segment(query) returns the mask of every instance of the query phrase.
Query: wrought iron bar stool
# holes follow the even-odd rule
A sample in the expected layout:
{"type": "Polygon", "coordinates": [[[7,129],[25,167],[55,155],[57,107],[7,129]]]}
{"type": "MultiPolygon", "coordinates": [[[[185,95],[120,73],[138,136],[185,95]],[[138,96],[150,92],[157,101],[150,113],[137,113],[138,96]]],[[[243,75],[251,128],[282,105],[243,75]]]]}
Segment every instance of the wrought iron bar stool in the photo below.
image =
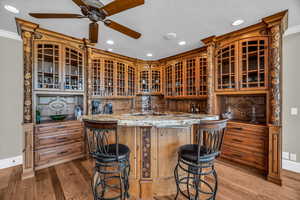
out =
{"type": "Polygon", "coordinates": [[[197,126],[196,131],[196,144],[190,144],[184,145],[179,148],[178,155],[178,162],[175,168],[174,173],[177,189],[177,193],[175,198],[176,200],[180,192],[185,198],[191,200],[205,199],[208,200],[215,199],[216,197],[218,186],[217,174],[214,166],[214,162],[215,158],[219,156],[227,122],[227,120],[209,120],[205,121],[201,121],[197,126]]]}
{"type": "Polygon", "coordinates": [[[127,146],[123,144],[119,144],[119,140],[116,121],[109,121],[103,122],[88,120],[83,120],[85,128],[85,137],[88,148],[89,154],[95,161],[94,174],[91,182],[94,198],[96,200],[118,200],[116,199],[124,200],[129,197],[129,181],[130,165],[129,160],[130,150],[127,146]]]}

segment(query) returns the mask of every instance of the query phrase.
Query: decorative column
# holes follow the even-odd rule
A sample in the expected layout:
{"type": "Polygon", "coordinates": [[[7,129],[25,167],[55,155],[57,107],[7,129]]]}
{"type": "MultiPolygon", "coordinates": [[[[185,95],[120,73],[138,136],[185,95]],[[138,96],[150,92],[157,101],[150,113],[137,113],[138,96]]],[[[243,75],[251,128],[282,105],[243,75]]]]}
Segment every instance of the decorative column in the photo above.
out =
{"type": "Polygon", "coordinates": [[[87,103],[87,114],[91,114],[92,112],[92,97],[93,93],[92,82],[92,49],[91,47],[87,47],[86,50],[86,71],[87,77],[86,81],[87,85],[86,87],[87,103]]]}
{"type": "Polygon", "coordinates": [[[23,41],[24,73],[24,83],[23,88],[24,86],[23,107],[23,139],[24,143],[23,156],[23,171],[22,178],[24,179],[29,178],[34,176],[34,162],[33,143],[34,145],[33,136],[34,127],[33,124],[33,118],[32,107],[33,103],[32,94],[32,85],[33,81],[32,79],[33,71],[32,67],[33,67],[32,57],[33,45],[33,33],[25,30],[22,34],[23,41]]]}
{"type": "Polygon", "coordinates": [[[141,147],[142,151],[141,152],[141,156],[142,160],[141,165],[142,171],[141,169],[140,192],[140,198],[143,199],[148,200],[152,200],[153,198],[152,194],[153,194],[152,178],[151,167],[152,166],[151,161],[152,158],[151,153],[151,127],[144,126],[146,127],[140,127],[141,135],[141,147]]]}
{"type": "Polygon", "coordinates": [[[266,23],[269,30],[270,40],[270,78],[269,76],[270,84],[270,94],[269,92],[270,100],[269,98],[270,104],[269,142],[268,169],[268,180],[281,185],[281,167],[282,158],[281,160],[282,148],[282,84],[282,45],[282,36],[287,27],[287,11],[285,11],[263,19],[262,21],[266,23]]]}
{"type": "Polygon", "coordinates": [[[214,91],[214,70],[215,66],[214,64],[215,40],[215,36],[211,36],[202,40],[202,41],[207,47],[207,97],[207,113],[210,114],[215,114],[215,105],[216,97],[214,91]]]}

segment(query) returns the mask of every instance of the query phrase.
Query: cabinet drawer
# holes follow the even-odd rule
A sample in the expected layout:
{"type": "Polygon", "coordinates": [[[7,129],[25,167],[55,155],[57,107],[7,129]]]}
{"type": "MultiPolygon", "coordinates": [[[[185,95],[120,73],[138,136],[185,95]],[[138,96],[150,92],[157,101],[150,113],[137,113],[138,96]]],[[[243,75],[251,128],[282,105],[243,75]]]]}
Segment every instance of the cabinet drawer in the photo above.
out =
{"type": "Polygon", "coordinates": [[[262,154],[248,151],[239,149],[231,146],[223,145],[222,150],[221,157],[226,159],[240,163],[257,168],[258,169],[265,170],[267,166],[266,165],[266,156],[265,156],[262,154]]]}
{"type": "Polygon", "coordinates": [[[67,130],[74,130],[79,129],[83,127],[82,122],[78,121],[69,121],[67,122],[60,122],[54,123],[40,124],[36,126],[36,134],[42,134],[49,133],[59,132],[67,130]]]}
{"type": "Polygon", "coordinates": [[[74,143],[62,146],[43,149],[35,151],[35,165],[38,166],[50,164],[61,160],[73,158],[72,157],[80,156],[83,152],[83,143],[81,142],[77,142],[75,143],[74,143]]]}
{"type": "Polygon", "coordinates": [[[265,126],[259,125],[255,125],[243,123],[232,122],[228,122],[227,129],[228,132],[231,132],[236,134],[252,136],[260,136],[267,137],[267,127],[265,126]]]}
{"type": "Polygon", "coordinates": [[[70,143],[75,142],[79,142],[83,140],[83,129],[80,128],[76,130],[69,130],[58,132],[54,132],[36,135],[35,138],[35,149],[39,149],[53,147],[70,143]]]}
{"type": "Polygon", "coordinates": [[[265,137],[259,136],[248,136],[247,134],[243,135],[237,134],[236,133],[227,131],[225,134],[223,144],[224,142],[224,145],[235,147],[240,149],[244,149],[252,152],[256,152],[258,153],[265,154],[266,152],[267,139],[265,137]]]}

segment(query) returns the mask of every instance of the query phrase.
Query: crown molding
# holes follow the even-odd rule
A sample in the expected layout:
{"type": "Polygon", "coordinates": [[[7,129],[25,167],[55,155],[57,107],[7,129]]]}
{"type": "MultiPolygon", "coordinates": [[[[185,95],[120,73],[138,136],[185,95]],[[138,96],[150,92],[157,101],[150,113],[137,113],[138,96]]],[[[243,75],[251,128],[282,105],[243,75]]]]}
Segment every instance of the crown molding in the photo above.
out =
{"type": "Polygon", "coordinates": [[[0,29],[0,37],[3,37],[19,41],[22,41],[22,38],[16,33],[0,29]]]}

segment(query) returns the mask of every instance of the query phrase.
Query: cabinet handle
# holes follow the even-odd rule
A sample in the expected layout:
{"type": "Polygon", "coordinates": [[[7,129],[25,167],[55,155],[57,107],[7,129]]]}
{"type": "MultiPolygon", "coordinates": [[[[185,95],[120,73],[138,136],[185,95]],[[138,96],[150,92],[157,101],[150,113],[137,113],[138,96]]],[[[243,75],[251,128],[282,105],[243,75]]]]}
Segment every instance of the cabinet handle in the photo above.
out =
{"type": "Polygon", "coordinates": [[[66,126],[60,126],[56,127],[61,129],[62,128],[66,128],[66,126]]]}
{"type": "Polygon", "coordinates": [[[240,143],[244,141],[237,139],[236,139],[232,139],[232,141],[239,142],[240,143]]]}
{"type": "Polygon", "coordinates": [[[232,154],[232,156],[240,158],[242,157],[242,155],[236,154],[232,154]]]}
{"type": "Polygon", "coordinates": [[[235,130],[243,130],[243,128],[239,127],[231,127],[233,128],[228,128],[230,131],[230,129],[235,130]]]}
{"type": "Polygon", "coordinates": [[[63,151],[58,153],[60,155],[67,153],[69,152],[67,151],[63,151]]]}

